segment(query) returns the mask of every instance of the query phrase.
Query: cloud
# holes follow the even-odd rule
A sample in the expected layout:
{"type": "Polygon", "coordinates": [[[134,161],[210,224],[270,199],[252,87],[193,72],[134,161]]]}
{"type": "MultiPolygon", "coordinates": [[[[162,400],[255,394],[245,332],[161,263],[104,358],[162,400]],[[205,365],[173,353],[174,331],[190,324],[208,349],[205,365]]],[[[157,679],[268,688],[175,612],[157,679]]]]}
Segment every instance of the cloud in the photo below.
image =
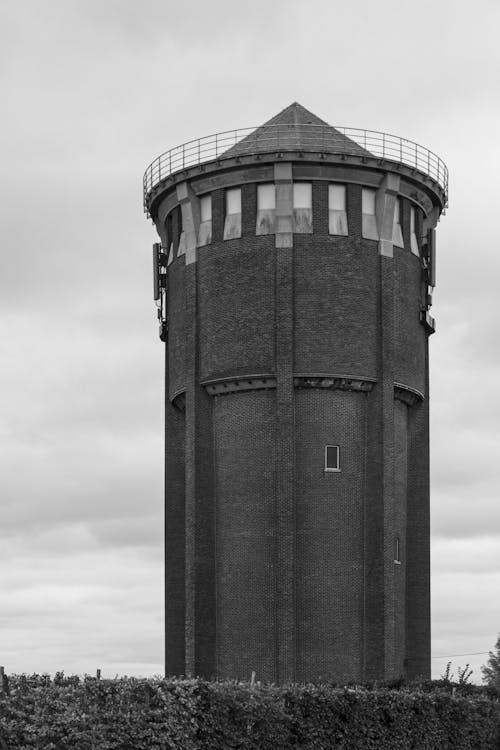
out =
{"type": "Polygon", "coordinates": [[[0,256],[0,412],[1,539],[0,560],[2,658],[8,670],[50,670],[149,673],[162,671],[162,567],[163,359],[151,299],[151,246],[156,234],[141,212],[141,176],[148,163],[164,150],[207,133],[259,124],[296,99],[333,124],[388,130],[423,143],[444,158],[450,168],[450,209],[438,227],[438,282],[434,308],[439,330],[431,340],[434,640],[440,654],[491,649],[498,630],[496,540],[500,536],[497,492],[499,329],[496,176],[500,150],[490,137],[500,116],[496,92],[498,4],[481,0],[472,8],[424,0],[410,21],[397,0],[384,0],[381,7],[348,5],[257,0],[251,8],[226,0],[194,4],[190,11],[175,2],[115,0],[53,0],[48,8],[36,0],[27,0],[0,8],[0,80],[2,84],[2,252],[0,256]]]}
{"type": "Polygon", "coordinates": [[[5,557],[9,562],[8,568],[2,567],[2,607],[0,611],[3,662],[8,671],[54,671],[58,669],[76,673],[93,672],[100,666],[104,676],[113,676],[117,673],[148,674],[161,673],[162,633],[162,555],[154,557],[129,549],[125,558],[115,550],[99,550],[92,547],[87,552],[78,550],[67,557],[62,567],[59,555],[41,556],[36,563],[28,561],[21,548],[10,547],[5,557]]]}

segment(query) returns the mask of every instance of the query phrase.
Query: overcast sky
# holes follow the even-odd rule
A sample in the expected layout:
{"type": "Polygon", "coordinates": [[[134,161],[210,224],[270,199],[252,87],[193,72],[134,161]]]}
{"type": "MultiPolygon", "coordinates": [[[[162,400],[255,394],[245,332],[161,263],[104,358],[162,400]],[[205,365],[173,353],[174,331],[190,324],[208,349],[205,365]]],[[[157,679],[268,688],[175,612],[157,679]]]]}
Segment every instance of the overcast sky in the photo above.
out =
{"type": "MultiPolygon", "coordinates": [[[[157,236],[141,210],[141,180],[145,167],[162,151],[196,137],[236,127],[258,126],[295,100],[331,124],[387,131],[416,141],[439,154],[450,168],[450,206],[438,227],[438,282],[433,310],[438,332],[431,339],[431,398],[433,655],[442,656],[491,650],[500,630],[500,349],[498,226],[500,11],[498,0],[410,2],[391,0],[347,2],[336,0],[215,0],[184,3],[165,0],[0,0],[1,161],[0,378],[0,661],[8,672],[54,671],[150,675],[163,670],[162,517],[163,362],[151,292],[151,244],[157,236]]],[[[455,668],[470,661],[478,680],[485,655],[450,658],[455,668]]],[[[433,659],[433,673],[439,677],[448,659],[433,659]]]]}

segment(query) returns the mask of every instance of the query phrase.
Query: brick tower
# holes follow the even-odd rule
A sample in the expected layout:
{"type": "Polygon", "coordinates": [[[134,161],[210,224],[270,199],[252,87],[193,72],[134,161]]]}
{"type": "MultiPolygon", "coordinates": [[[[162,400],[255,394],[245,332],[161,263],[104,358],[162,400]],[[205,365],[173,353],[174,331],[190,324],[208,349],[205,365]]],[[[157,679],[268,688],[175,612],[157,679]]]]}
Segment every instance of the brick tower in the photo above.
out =
{"type": "Polygon", "coordinates": [[[155,223],[161,242],[154,246],[155,292],[166,359],[165,516],[166,673],[248,679],[255,669],[258,679],[272,681],[363,680],[430,675],[428,337],[435,327],[429,311],[434,280],[434,231],[447,200],[447,169],[435,154],[405,139],[371,131],[331,127],[295,102],[261,127],[218,134],[187,143],[158,157],[144,176],[145,209],[155,223]]]}

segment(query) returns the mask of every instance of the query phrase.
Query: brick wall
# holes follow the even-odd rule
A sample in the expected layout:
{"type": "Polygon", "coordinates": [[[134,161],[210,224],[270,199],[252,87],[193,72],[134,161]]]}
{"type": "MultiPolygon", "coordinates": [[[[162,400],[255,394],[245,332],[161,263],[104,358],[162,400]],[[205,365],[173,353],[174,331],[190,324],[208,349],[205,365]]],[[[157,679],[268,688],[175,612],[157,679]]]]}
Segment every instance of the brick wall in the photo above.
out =
{"type": "Polygon", "coordinates": [[[172,406],[169,398],[168,375],[168,357],[166,363],[165,420],[165,541],[168,563],[165,568],[165,635],[166,639],[165,658],[166,673],[172,675],[185,675],[185,642],[184,637],[185,603],[184,593],[185,589],[185,465],[185,414],[172,406]]]}
{"type": "Polygon", "coordinates": [[[169,393],[171,397],[186,387],[185,363],[186,359],[185,344],[186,339],[185,320],[185,265],[182,257],[169,266],[167,277],[167,306],[168,333],[167,348],[168,354],[167,363],[169,382],[169,393]]]}
{"type": "Polygon", "coordinates": [[[364,678],[362,659],[364,578],[363,537],[365,490],[365,462],[366,394],[329,390],[301,389],[296,391],[295,406],[296,468],[296,494],[297,680],[327,679],[348,680],[364,678]],[[340,445],[340,472],[324,472],[324,448],[326,444],[340,445]]]}
{"type": "MultiPolygon", "coordinates": [[[[275,249],[275,235],[255,237],[256,184],[242,185],[242,238],[223,241],[224,191],[212,179],[213,240],[197,251],[197,263],[186,267],[181,256],[168,270],[168,390],[171,395],[186,388],[186,416],[167,404],[167,605],[168,670],[177,672],[185,654],[192,670],[202,675],[247,678],[256,669],[259,679],[378,679],[402,673],[407,657],[409,674],[424,673],[428,662],[428,442],[427,405],[412,408],[394,400],[393,385],[395,380],[426,393],[426,334],[419,321],[421,264],[409,249],[409,201],[403,199],[402,222],[406,248],[394,248],[394,259],[378,256],[378,243],[361,238],[361,184],[347,184],[348,238],[328,235],[328,182],[313,181],[313,235],[294,234],[294,247],[275,249]],[[342,374],[379,380],[370,394],[292,387],[292,374],[342,374]],[[200,383],[205,380],[275,372],[277,388],[209,397],[200,383]],[[340,445],[341,473],[324,474],[324,444],[340,445]],[[393,565],[394,535],[401,538],[402,566],[393,565]],[[184,492],[186,525],[180,510],[184,492]],[[184,611],[186,630],[180,631],[184,611]]],[[[180,227],[177,209],[171,219],[174,239],[180,227]]]]}
{"type": "Polygon", "coordinates": [[[310,238],[303,235],[295,238],[295,372],[339,373],[377,377],[377,325],[378,287],[377,266],[378,260],[377,243],[368,241],[354,241],[347,237],[314,236],[310,238]]]}
{"type": "Polygon", "coordinates": [[[274,236],[258,237],[253,237],[216,242],[199,250],[198,273],[200,372],[200,380],[244,373],[268,373],[274,371],[275,316],[274,287],[274,236]]]}
{"type": "Polygon", "coordinates": [[[219,676],[249,679],[252,670],[256,670],[260,680],[274,680],[276,671],[275,608],[275,554],[276,550],[275,529],[275,393],[271,391],[255,391],[215,397],[213,403],[216,475],[217,623],[217,672],[219,676]]]}
{"type": "Polygon", "coordinates": [[[422,297],[421,283],[422,273],[420,259],[406,249],[394,248],[395,313],[394,326],[395,331],[394,362],[394,377],[397,382],[403,383],[418,390],[423,393],[425,389],[425,360],[426,332],[420,322],[420,308],[422,297]]]}
{"type": "Polygon", "coordinates": [[[399,536],[401,565],[394,563],[394,595],[398,605],[395,609],[395,627],[394,631],[395,647],[394,670],[396,674],[404,675],[406,666],[406,577],[407,555],[406,543],[408,471],[408,406],[400,401],[394,401],[394,465],[395,469],[394,488],[394,537],[399,536]]]}

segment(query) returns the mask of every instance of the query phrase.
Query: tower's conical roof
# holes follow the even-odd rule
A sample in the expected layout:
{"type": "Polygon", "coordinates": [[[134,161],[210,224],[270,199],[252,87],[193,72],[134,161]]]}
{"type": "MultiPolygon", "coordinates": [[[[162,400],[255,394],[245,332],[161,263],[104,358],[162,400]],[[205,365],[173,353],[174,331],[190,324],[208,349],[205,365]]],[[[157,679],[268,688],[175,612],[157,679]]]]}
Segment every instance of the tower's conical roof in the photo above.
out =
{"type": "Polygon", "coordinates": [[[294,102],[251,133],[225,152],[223,156],[234,156],[251,153],[278,151],[303,151],[345,153],[359,155],[372,155],[354,141],[347,137],[339,130],[333,127],[309,111],[298,102],[294,102]]]}

